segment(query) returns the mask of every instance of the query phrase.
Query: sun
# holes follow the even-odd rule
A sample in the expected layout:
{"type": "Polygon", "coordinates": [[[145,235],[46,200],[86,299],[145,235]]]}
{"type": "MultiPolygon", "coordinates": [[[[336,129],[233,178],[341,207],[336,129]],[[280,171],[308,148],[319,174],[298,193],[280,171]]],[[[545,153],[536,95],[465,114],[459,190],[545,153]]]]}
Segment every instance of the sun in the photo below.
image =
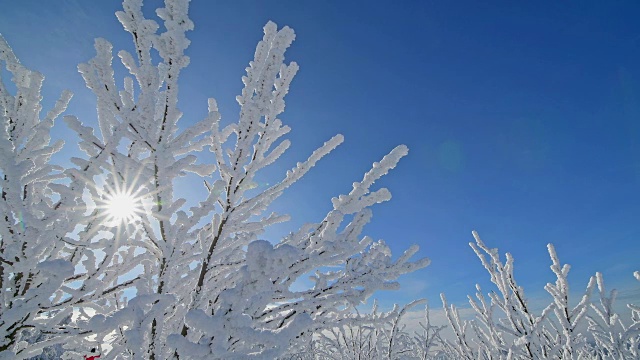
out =
{"type": "Polygon", "coordinates": [[[121,170],[111,169],[111,171],[95,179],[93,185],[93,189],[88,192],[92,195],[88,201],[93,202],[95,213],[98,217],[98,221],[102,224],[108,227],[116,227],[129,230],[135,229],[138,225],[140,220],[146,217],[149,210],[150,202],[149,194],[145,185],[143,184],[147,181],[141,179],[141,175],[145,167],[140,167],[138,171],[133,172],[125,170],[121,170]],[[132,228],[128,225],[135,226],[132,228]]]}
{"type": "Polygon", "coordinates": [[[115,192],[106,196],[104,204],[104,208],[107,216],[111,221],[119,223],[130,221],[137,215],[143,211],[140,199],[135,194],[125,191],[115,191],[115,192]]]}

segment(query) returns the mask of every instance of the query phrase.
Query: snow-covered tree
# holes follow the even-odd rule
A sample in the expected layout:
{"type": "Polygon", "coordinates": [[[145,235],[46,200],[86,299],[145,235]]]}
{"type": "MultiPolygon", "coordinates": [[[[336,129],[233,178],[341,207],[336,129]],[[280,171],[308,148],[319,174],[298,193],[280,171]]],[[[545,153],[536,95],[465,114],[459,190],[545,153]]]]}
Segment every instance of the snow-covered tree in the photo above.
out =
{"type": "Polygon", "coordinates": [[[97,96],[98,130],[71,116],[65,116],[65,123],[78,134],[84,156],[71,159],[75,167],[66,170],[49,164],[50,157],[62,144],[49,145],[49,130],[71,97],[67,92],[42,122],[38,117],[42,76],[21,67],[6,44],[2,43],[2,59],[13,74],[19,92],[13,97],[2,87],[3,134],[1,141],[3,220],[1,239],[2,303],[0,353],[7,357],[31,355],[56,342],[111,342],[112,350],[102,358],[168,359],[173,358],[276,358],[313,334],[328,328],[377,290],[398,288],[397,277],[428,265],[428,259],[409,261],[418,249],[415,245],[394,261],[387,245],[360,234],[371,217],[371,206],[391,199],[390,191],[371,187],[407,153],[406,146],[399,146],[377,163],[349,193],[332,199],[333,208],[320,222],[307,224],[276,242],[259,238],[267,226],[287,220],[287,216],[267,212],[270,204],[344,140],[338,134],[285,174],[275,185],[258,192],[253,183],[259,171],[272,164],[288,149],[290,142],[282,139],[291,129],[277,117],[285,110],[284,98],[299,66],[284,63],[284,53],[294,39],[294,31],[269,23],[242,80],[244,87],[237,99],[241,109],[238,121],[222,128],[216,101],[210,98],[208,117],[183,129],[178,104],[179,74],[188,64],[186,32],[194,27],[187,15],[189,0],[167,0],[157,14],[165,26],[143,16],[141,0],[125,0],[117,17],[133,38],[136,52],[118,51],[118,57],[131,75],[116,83],[111,43],[103,39],[95,40],[96,57],[78,67],[87,85],[97,96]],[[174,194],[175,180],[189,172],[201,177],[208,196],[189,206],[174,194]],[[48,335],[34,345],[20,339],[21,330],[32,329],[48,335]],[[294,281],[310,276],[312,283],[306,288],[293,290],[294,281]],[[132,285],[135,297],[127,299],[123,290],[132,285]],[[73,313],[72,324],[60,323],[73,313]]]}
{"type": "Polygon", "coordinates": [[[427,260],[408,261],[418,248],[413,246],[398,260],[392,261],[389,247],[359,234],[371,217],[371,205],[391,199],[387,189],[371,190],[373,183],[390,170],[408,150],[400,145],[372,168],[350,193],[333,199],[333,209],[321,222],[306,225],[275,244],[258,238],[267,226],[287,220],[286,216],[264,213],[271,203],[343,140],[340,134],[329,140],[306,160],[289,171],[280,182],[256,194],[249,192],[258,172],[275,161],[289,146],[289,141],[280,139],[290,130],[278,117],[284,111],[284,98],[298,67],[296,63],[284,64],[284,53],[294,39],[294,32],[288,26],[278,30],[275,24],[268,23],[243,82],[245,86],[237,99],[241,109],[237,122],[222,128],[215,100],[209,99],[209,116],[187,129],[179,129],[178,80],[180,72],[190,62],[184,51],[190,43],[184,34],[194,26],[187,15],[188,1],[166,0],[164,8],[157,10],[166,30],[158,35],[158,23],[143,17],[140,1],[126,0],[118,18],[135,41],[135,55],[121,50],[118,55],[132,77],[124,79],[124,87],[119,89],[113,77],[111,45],[105,40],[96,40],[97,57],[79,67],[87,85],[98,97],[98,119],[102,137],[98,138],[73,119],[68,122],[81,135],[83,148],[89,157],[85,166],[96,163],[111,174],[114,188],[134,189],[144,211],[130,218],[124,227],[129,238],[134,237],[146,251],[143,278],[136,283],[137,295],[125,308],[102,323],[95,316],[91,327],[108,327],[118,323],[118,350],[135,358],[168,358],[182,356],[193,358],[275,357],[288,349],[298,338],[328,326],[337,314],[364,300],[377,290],[397,288],[397,276],[427,266],[427,260]],[[187,171],[202,176],[209,195],[206,199],[184,211],[185,200],[174,198],[173,183],[187,171]],[[313,285],[304,290],[293,290],[291,285],[300,278],[314,272],[313,285]],[[157,50],[161,60],[154,64],[151,49],[157,50]],[[343,229],[346,216],[353,217],[343,229]],[[210,148],[210,155],[203,153],[203,148],[210,148]],[[319,269],[334,266],[330,271],[319,269]]]}
{"type": "Polygon", "coordinates": [[[64,169],[50,163],[51,156],[62,148],[62,142],[50,143],[50,131],[55,119],[64,111],[71,97],[71,92],[64,92],[53,108],[41,119],[41,88],[44,76],[21,65],[4,39],[0,36],[0,61],[12,76],[13,90],[0,80],[0,186],[2,193],[0,201],[0,308],[0,359],[18,359],[38,355],[45,348],[81,336],[89,331],[71,323],[68,318],[75,312],[78,320],[91,313],[113,309],[114,303],[106,300],[112,295],[132,284],[132,281],[119,281],[118,274],[127,267],[123,262],[133,261],[133,255],[125,256],[123,248],[98,241],[95,231],[103,228],[94,218],[85,216],[86,206],[82,198],[86,177],[92,169],[64,169]]]}

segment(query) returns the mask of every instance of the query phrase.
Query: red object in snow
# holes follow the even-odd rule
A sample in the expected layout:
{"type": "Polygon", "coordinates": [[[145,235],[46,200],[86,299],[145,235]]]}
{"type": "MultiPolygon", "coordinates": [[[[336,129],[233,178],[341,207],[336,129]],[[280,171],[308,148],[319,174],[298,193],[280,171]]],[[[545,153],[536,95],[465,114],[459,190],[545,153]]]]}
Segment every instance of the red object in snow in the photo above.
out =
{"type": "Polygon", "coordinates": [[[97,355],[87,356],[85,354],[84,359],[87,360],[95,360],[99,358],[100,356],[101,355],[97,355]]]}

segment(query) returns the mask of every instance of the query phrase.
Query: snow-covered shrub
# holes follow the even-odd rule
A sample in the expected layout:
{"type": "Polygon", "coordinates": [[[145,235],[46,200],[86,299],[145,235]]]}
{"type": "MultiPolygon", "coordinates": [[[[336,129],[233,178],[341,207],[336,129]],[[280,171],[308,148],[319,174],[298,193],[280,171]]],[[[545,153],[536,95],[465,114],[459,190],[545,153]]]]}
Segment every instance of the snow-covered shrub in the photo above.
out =
{"type": "MultiPolygon", "coordinates": [[[[567,279],[570,265],[561,265],[553,245],[548,245],[552,271],[557,280],[544,286],[553,300],[538,313],[532,309],[522,287],[518,285],[514,275],[514,258],[507,252],[505,261],[501,260],[497,249],[488,248],[474,231],[475,242],[470,245],[487,271],[496,289],[485,296],[478,285],[475,297],[468,296],[471,309],[475,315],[470,319],[462,319],[458,307],[448,304],[445,295],[441,294],[448,326],[432,323],[429,316],[434,314],[428,307],[425,311],[425,319],[418,324],[419,330],[408,329],[402,319],[414,302],[399,311],[395,308],[389,312],[379,312],[375,306],[370,313],[345,315],[333,328],[317,333],[307,349],[291,349],[304,358],[320,360],[347,359],[371,360],[378,359],[401,360],[451,359],[487,360],[512,359],[640,359],[640,307],[629,304],[631,319],[621,316],[615,309],[616,291],[606,292],[600,272],[590,279],[584,293],[572,302],[567,279]],[[593,292],[597,288],[600,297],[594,299],[593,292]]],[[[640,271],[633,274],[640,281],[640,271]]]]}
{"type": "MultiPolygon", "coordinates": [[[[375,359],[398,360],[418,360],[435,359],[444,356],[445,345],[441,333],[447,326],[431,324],[429,306],[424,309],[424,319],[418,323],[419,329],[410,329],[404,321],[405,317],[411,309],[426,301],[422,300],[415,300],[401,308],[396,305],[393,309],[387,312],[379,311],[377,302],[369,312],[362,313],[356,310],[349,314],[344,314],[341,318],[337,319],[334,326],[316,333],[307,347],[298,349],[293,348],[289,351],[302,359],[331,360],[346,359],[371,360],[375,359]]],[[[292,355],[288,355],[280,359],[297,358],[292,355]]]]}
{"type": "MultiPolygon", "coordinates": [[[[476,315],[473,320],[461,320],[456,307],[447,303],[445,296],[441,295],[451,330],[454,335],[453,340],[443,340],[448,358],[474,359],[638,359],[640,336],[640,309],[634,305],[628,305],[632,312],[630,321],[621,319],[614,309],[615,289],[609,296],[605,293],[602,275],[598,273],[590,279],[583,294],[572,307],[571,303],[568,280],[569,265],[561,265],[553,245],[549,243],[548,250],[552,263],[550,267],[556,278],[555,284],[549,283],[544,287],[553,299],[539,314],[532,310],[524,291],[514,278],[514,260],[510,253],[506,253],[506,262],[501,260],[497,249],[491,249],[484,244],[476,232],[474,232],[475,243],[470,244],[498,290],[489,293],[487,299],[478,284],[475,298],[469,295],[469,302],[476,315]],[[599,304],[593,303],[592,295],[596,283],[600,294],[599,304]]],[[[640,281],[640,276],[637,271],[634,276],[640,281]]]]}

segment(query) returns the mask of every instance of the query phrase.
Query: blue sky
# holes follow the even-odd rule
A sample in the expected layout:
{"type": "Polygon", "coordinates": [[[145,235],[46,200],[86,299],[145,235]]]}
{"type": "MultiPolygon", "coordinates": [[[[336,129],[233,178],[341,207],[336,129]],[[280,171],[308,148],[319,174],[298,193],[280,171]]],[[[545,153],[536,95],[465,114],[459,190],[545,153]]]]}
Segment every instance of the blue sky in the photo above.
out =
{"type": "MultiPolygon", "coordinates": [[[[293,27],[298,36],[286,57],[302,67],[293,83],[283,120],[292,127],[292,150],[262,179],[266,185],[338,132],[345,135],[345,143],[278,201],[274,209],[292,214],[293,222],[273,228],[266,236],[275,237],[310,221],[319,221],[330,208],[330,198],[347,191],[377,159],[399,144],[406,144],[411,152],[381,184],[392,190],[393,201],[377,206],[366,234],[386,240],[397,254],[413,243],[421,245],[420,255],[432,258],[430,267],[402,279],[402,291],[378,295],[386,303],[424,297],[438,305],[440,292],[445,292],[452,303],[464,303],[476,282],[487,284],[486,274],[467,243],[472,240],[471,230],[477,230],[489,246],[514,254],[517,277],[533,299],[542,294],[544,283],[553,280],[545,244],[554,243],[562,262],[572,264],[570,279],[574,290],[581,290],[593,272],[602,271],[608,284],[622,289],[622,297],[640,297],[632,272],[640,269],[640,22],[640,3],[633,1],[530,2],[422,1],[237,1],[217,2],[193,0],[190,9],[196,28],[190,35],[191,66],[182,73],[180,106],[187,124],[206,115],[206,97],[216,97],[225,120],[235,121],[239,109],[234,99],[242,87],[240,79],[268,20],[293,27]]],[[[93,56],[93,37],[105,37],[119,49],[131,49],[130,39],[113,14],[120,6],[119,1],[62,0],[52,1],[27,0],[6,2],[0,13],[0,30],[24,64],[45,74],[45,111],[65,87],[76,93],[68,111],[87,123],[95,122],[95,102],[75,67],[93,56]]],[[[53,137],[66,139],[67,145],[58,162],[76,151],[74,136],[60,122],[53,137]]],[[[145,11],[150,17],[160,1],[147,1],[145,11]]]]}

